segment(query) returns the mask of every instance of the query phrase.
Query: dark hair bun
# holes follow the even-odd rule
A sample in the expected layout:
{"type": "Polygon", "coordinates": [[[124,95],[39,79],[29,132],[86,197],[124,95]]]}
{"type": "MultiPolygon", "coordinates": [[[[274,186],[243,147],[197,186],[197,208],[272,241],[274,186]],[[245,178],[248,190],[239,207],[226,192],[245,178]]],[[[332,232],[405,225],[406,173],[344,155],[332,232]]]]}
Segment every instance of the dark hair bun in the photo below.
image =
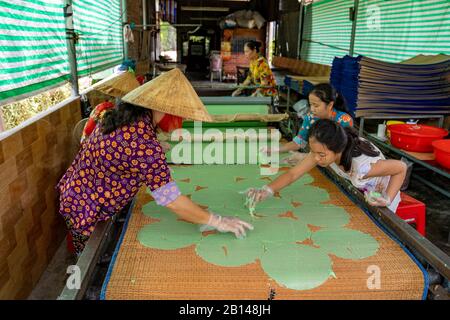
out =
{"type": "Polygon", "coordinates": [[[262,45],[263,44],[259,41],[250,40],[252,41],[248,41],[245,45],[252,50],[257,50],[255,51],[259,52],[262,45]]]}

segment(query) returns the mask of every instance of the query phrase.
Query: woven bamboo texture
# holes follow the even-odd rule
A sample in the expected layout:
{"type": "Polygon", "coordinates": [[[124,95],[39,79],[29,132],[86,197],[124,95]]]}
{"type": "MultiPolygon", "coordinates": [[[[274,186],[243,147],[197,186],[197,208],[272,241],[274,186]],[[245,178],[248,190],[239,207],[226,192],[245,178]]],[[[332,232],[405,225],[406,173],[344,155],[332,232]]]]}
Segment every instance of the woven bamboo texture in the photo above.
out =
{"type": "Polygon", "coordinates": [[[106,101],[110,101],[114,102],[114,99],[110,96],[96,90],[91,90],[93,91],[90,91],[86,94],[88,98],[90,106],[93,108],[99,104],[106,101]]]}
{"type": "Polygon", "coordinates": [[[138,61],[136,65],[136,75],[145,75],[149,73],[150,73],[150,63],[151,63],[149,59],[145,59],[145,60],[138,61]]]}
{"type": "Polygon", "coordinates": [[[270,291],[274,290],[276,299],[420,299],[424,289],[424,280],[422,272],[402,248],[382,231],[331,182],[315,169],[311,173],[314,179],[313,185],[327,190],[330,195],[330,203],[344,207],[351,216],[351,220],[347,227],[368,233],[378,241],[380,247],[376,255],[362,260],[345,260],[332,255],[333,269],[337,278],[331,278],[322,285],[312,290],[298,291],[282,287],[268,277],[259,265],[259,261],[240,267],[226,268],[207,263],[196,255],[194,245],[187,248],[167,251],[148,248],[141,245],[137,239],[138,232],[144,225],[154,222],[151,218],[144,216],[141,211],[142,206],[153,199],[141,189],[108,283],[105,298],[112,299],[268,299],[270,291]],[[368,276],[367,267],[376,264],[381,270],[381,290],[371,290],[367,288],[368,276]]]}
{"type": "Polygon", "coordinates": [[[443,62],[449,60],[450,60],[450,55],[441,54],[435,55],[425,55],[419,54],[419,55],[401,62],[399,63],[404,64],[430,64],[443,62]]]}
{"type": "Polygon", "coordinates": [[[79,99],[29,125],[12,135],[0,141],[0,295],[0,299],[26,299],[50,261],[64,237],[65,229],[64,223],[57,213],[57,199],[55,188],[57,182],[69,165],[75,153],[72,136],[72,131],[75,125],[81,118],[79,99]]]}
{"type": "Polygon", "coordinates": [[[308,76],[324,76],[329,78],[331,71],[331,67],[326,65],[308,62],[308,61],[284,57],[274,56],[272,60],[272,64],[276,67],[286,69],[293,73],[297,75],[308,76]]]}
{"type": "Polygon", "coordinates": [[[156,110],[162,112],[179,116],[187,119],[211,122],[211,118],[202,102],[188,80],[180,70],[176,68],[157,77],[125,95],[122,100],[129,103],[146,108],[156,110]]]}
{"type": "Polygon", "coordinates": [[[105,79],[93,85],[92,87],[101,92],[107,95],[114,97],[122,97],[131,91],[139,87],[139,83],[136,79],[133,73],[129,72],[124,72],[124,73],[105,79]]]}
{"type": "Polygon", "coordinates": [[[286,75],[289,77],[302,83],[306,80],[307,81],[314,85],[316,85],[320,83],[329,83],[330,80],[328,76],[304,76],[290,75],[286,75]]]}

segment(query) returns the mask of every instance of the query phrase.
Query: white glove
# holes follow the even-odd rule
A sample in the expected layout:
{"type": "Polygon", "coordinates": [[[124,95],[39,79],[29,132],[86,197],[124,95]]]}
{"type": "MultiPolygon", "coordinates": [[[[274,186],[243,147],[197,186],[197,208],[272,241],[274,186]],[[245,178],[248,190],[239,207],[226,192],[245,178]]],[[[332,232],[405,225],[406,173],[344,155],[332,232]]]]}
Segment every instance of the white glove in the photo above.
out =
{"type": "Polygon", "coordinates": [[[274,192],[269,186],[265,185],[261,188],[250,188],[245,191],[245,194],[246,192],[248,198],[250,198],[249,205],[249,207],[254,207],[257,203],[267,199],[268,198],[272,197],[274,194],[274,192]]]}
{"type": "Polygon", "coordinates": [[[211,228],[218,230],[220,232],[230,232],[234,233],[237,238],[242,238],[246,236],[246,232],[245,229],[253,230],[253,226],[250,224],[235,217],[231,217],[223,216],[217,214],[211,213],[209,220],[207,224],[200,227],[200,231],[204,231],[211,230],[211,228]]]}
{"type": "Polygon", "coordinates": [[[371,206],[386,207],[390,205],[391,203],[390,197],[383,192],[382,194],[379,193],[374,191],[368,192],[367,191],[364,193],[365,199],[371,206]]]}
{"type": "Polygon", "coordinates": [[[297,164],[304,159],[305,159],[308,154],[309,153],[305,153],[294,151],[289,151],[290,155],[282,160],[281,163],[284,164],[295,165],[297,164]]]}

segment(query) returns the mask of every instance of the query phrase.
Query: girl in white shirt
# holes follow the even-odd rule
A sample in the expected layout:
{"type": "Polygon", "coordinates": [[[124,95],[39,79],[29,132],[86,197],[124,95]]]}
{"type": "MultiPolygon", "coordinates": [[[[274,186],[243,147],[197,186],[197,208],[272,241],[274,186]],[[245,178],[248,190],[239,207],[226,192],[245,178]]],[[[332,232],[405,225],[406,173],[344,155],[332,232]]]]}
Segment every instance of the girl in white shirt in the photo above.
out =
{"type": "Polygon", "coordinates": [[[291,184],[318,165],[322,167],[329,167],[342,177],[348,180],[357,188],[365,194],[366,201],[371,205],[389,208],[392,212],[396,212],[400,199],[400,189],[406,174],[407,166],[399,160],[386,159],[380,151],[371,142],[359,137],[355,129],[348,127],[344,128],[336,122],[326,119],[322,119],[315,122],[310,129],[309,138],[310,152],[305,159],[269,184],[259,188],[252,188],[248,190],[248,195],[254,204],[271,196],[276,192],[291,184]]]}

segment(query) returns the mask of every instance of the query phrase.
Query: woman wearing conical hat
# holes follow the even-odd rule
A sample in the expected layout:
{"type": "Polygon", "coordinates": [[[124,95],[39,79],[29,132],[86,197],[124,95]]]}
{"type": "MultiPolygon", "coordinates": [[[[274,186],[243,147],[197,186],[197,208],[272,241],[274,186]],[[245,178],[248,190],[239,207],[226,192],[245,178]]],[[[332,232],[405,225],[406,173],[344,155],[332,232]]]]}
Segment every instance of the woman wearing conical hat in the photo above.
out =
{"type": "Polygon", "coordinates": [[[125,96],[117,107],[105,114],[100,123],[87,139],[71,165],[57,186],[60,193],[60,213],[64,218],[72,236],[76,252],[81,253],[97,222],[106,220],[122,210],[134,197],[142,185],[147,185],[157,204],[165,206],[184,220],[207,226],[222,232],[232,232],[238,237],[245,236],[246,229],[253,229],[251,225],[234,217],[225,217],[205,211],[187,197],[181,194],[176,183],[172,178],[164,153],[156,136],[156,127],[167,133],[181,127],[183,118],[199,121],[213,121],[187,79],[178,69],[174,69],[137,88],[125,96]]]}
{"type": "MultiPolygon", "coordinates": [[[[127,71],[119,75],[115,75],[111,78],[108,78],[93,85],[93,89],[114,98],[121,98],[131,91],[137,88],[140,84],[132,72],[127,71]]],[[[92,111],[84,127],[81,138],[82,143],[94,130],[97,123],[100,122],[106,112],[114,107],[116,105],[111,101],[104,101],[97,105],[92,111]]]]}

